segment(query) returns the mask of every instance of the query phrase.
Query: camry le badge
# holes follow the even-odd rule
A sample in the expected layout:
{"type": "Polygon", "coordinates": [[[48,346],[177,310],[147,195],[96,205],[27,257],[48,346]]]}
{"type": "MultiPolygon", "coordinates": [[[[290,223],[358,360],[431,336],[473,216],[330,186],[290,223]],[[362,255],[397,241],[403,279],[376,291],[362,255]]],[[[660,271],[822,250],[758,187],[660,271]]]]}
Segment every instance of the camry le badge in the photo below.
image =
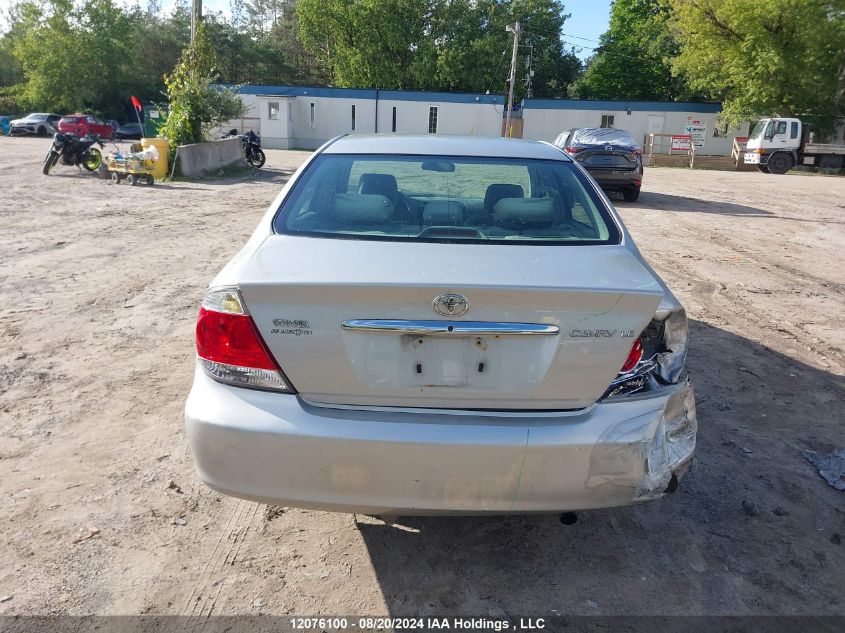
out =
{"type": "Polygon", "coordinates": [[[439,314],[446,317],[460,316],[466,313],[470,306],[469,300],[462,295],[456,294],[443,294],[436,297],[433,301],[433,309],[439,314]]]}

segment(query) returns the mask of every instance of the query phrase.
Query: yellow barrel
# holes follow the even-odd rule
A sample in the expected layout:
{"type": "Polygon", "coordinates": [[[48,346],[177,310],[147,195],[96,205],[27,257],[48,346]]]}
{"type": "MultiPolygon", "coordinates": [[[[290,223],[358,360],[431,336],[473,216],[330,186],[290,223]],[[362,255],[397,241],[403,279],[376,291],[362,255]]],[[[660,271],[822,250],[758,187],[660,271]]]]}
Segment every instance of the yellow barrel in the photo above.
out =
{"type": "Polygon", "coordinates": [[[154,161],[153,170],[152,174],[155,179],[162,179],[168,175],[168,165],[169,143],[168,139],[156,138],[141,138],[141,146],[145,149],[151,146],[155,146],[159,155],[158,159],[154,161]]]}

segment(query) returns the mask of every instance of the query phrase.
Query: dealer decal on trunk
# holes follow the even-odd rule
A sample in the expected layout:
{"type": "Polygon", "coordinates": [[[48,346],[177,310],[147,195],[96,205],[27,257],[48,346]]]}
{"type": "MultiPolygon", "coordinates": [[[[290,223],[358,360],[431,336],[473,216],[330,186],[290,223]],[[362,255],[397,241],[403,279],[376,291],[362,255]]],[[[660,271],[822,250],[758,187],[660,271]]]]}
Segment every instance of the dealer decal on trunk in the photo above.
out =
{"type": "Polygon", "coordinates": [[[273,319],[273,327],[270,331],[270,334],[303,336],[309,336],[313,334],[310,328],[310,323],[306,320],[273,319]]]}

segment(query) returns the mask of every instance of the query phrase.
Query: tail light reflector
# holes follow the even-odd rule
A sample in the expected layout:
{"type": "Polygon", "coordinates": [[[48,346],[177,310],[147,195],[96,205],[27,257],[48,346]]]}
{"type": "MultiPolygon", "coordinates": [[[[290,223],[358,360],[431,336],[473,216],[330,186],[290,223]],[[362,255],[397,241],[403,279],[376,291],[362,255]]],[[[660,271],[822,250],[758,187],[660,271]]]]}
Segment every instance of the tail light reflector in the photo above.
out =
{"type": "Polygon", "coordinates": [[[252,318],[247,312],[239,291],[233,288],[209,290],[200,309],[196,327],[196,344],[198,361],[208,375],[218,381],[238,386],[294,392],[264,343],[252,318]]]}

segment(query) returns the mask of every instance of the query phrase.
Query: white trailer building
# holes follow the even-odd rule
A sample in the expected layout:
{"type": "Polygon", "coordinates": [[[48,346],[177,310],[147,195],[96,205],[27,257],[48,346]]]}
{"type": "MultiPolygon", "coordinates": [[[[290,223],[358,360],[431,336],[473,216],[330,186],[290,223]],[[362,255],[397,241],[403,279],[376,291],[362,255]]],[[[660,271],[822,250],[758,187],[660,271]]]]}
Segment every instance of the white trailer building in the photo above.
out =
{"type": "Polygon", "coordinates": [[[734,137],[747,136],[749,124],[745,123],[738,129],[729,129],[718,122],[717,116],[722,106],[716,103],[659,102],[649,101],[602,101],[539,99],[525,101],[523,108],[523,138],[538,140],[553,140],[564,130],[580,127],[612,127],[629,131],[639,143],[644,143],[645,136],[651,133],[657,134],[692,135],[697,154],[730,156],[734,137]]]}
{"type": "Polygon", "coordinates": [[[263,147],[282,149],[314,149],[330,138],[345,133],[432,133],[489,136],[499,136],[505,96],[497,95],[358,89],[250,85],[240,87],[239,92],[250,110],[244,121],[233,121],[231,127],[260,130],[263,147]]]}
{"type": "MultiPolygon", "coordinates": [[[[494,136],[502,135],[505,95],[287,86],[246,85],[237,89],[250,110],[245,119],[231,122],[223,128],[252,129],[260,133],[263,147],[281,149],[314,149],[330,138],[345,133],[428,133],[494,136]]],[[[734,136],[747,136],[748,124],[729,130],[718,122],[719,103],[699,103],[634,101],[595,101],[552,99],[531,99],[524,102],[521,112],[522,138],[552,141],[564,130],[575,127],[614,127],[628,130],[641,144],[648,133],[692,135],[698,154],[730,156],[734,136]]]]}

